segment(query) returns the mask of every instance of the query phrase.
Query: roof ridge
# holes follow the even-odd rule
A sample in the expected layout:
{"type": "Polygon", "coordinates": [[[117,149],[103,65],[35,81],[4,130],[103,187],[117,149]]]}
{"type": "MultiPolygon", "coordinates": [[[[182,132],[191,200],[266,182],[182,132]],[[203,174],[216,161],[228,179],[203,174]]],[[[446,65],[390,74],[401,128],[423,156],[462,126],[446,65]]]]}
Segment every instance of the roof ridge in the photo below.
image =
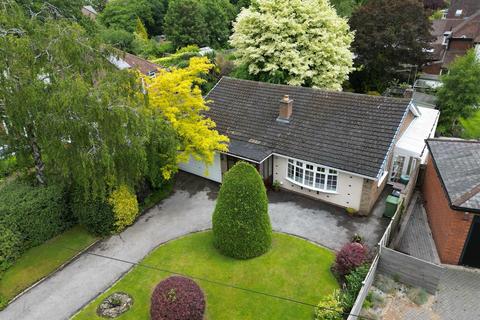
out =
{"type": "Polygon", "coordinates": [[[457,32],[462,28],[468,23],[472,21],[473,19],[478,17],[479,15],[480,17],[480,10],[477,10],[475,13],[468,17],[461,23],[454,28],[452,29],[452,33],[457,32]]]}
{"type": "Polygon", "coordinates": [[[459,139],[441,138],[430,138],[425,140],[428,142],[450,142],[461,143],[465,143],[480,144],[480,140],[476,140],[470,139],[471,140],[459,139]]]}
{"type": "Polygon", "coordinates": [[[343,95],[360,96],[378,100],[387,101],[409,102],[411,101],[405,98],[401,98],[381,96],[376,96],[359,93],[344,91],[338,91],[321,88],[295,86],[284,84],[278,84],[259,81],[243,79],[226,76],[222,76],[222,78],[218,81],[220,82],[223,78],[232,80],[236,81],[254,83],[275,87],[275,86],[279,87],[298,88],[303,88],[307,90],[312,90],[319,91],[327,93],[343,95]]]}
{"type": "Polygon", "coordinates": [[[462,195],[452,203],[453,205],[458,207],[460,206],[475,196],[480,193],[480,184],[479,184],[473,188],[469,191],[462,195]]]}

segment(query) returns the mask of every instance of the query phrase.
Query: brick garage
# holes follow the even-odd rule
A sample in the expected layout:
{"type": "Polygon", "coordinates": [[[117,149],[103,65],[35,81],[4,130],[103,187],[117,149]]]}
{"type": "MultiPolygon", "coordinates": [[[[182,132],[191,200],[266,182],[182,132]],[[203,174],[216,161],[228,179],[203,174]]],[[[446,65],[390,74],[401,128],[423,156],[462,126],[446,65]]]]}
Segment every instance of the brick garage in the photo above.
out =
{"type": "Polygon", "coordinates": [[[444,190],[440,179],[430,157],[426,171],[423,187],[423,192],[428,219],[441,261],[442,263],[451,264],[459,264],[460,259],[472,222],[472,215],[466,215],[462,212],[453,210],[450,207],[447,196],[444,190]]]}

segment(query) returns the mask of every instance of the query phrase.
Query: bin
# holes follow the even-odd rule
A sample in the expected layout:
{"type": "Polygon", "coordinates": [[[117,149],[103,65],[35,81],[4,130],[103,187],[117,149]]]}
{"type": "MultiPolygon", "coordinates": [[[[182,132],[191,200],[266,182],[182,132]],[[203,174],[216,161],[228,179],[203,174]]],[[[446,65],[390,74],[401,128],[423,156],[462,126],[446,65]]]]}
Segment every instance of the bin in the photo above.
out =
{"type": "Polygon", "coordinates": [[[390,195],[389,195],[386,200],[386,205],[385,210],[383,215],[386,217],[391,218],[393,217],[397,209],[398,205],[400,201],[400,199],[401,198],[390,195]]]}
{"type": "Polygon", "coordinates": [[[401,175],[400,179],[400,183],[405,184],[403,185],[407,185],[410,179],[410,176],[408,175],[401,175]]]}

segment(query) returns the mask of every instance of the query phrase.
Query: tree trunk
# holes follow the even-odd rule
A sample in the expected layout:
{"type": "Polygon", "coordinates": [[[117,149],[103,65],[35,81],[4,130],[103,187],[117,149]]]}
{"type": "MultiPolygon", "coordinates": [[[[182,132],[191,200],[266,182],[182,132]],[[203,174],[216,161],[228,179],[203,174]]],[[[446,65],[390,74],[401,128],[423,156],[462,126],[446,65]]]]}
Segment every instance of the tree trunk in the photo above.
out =
{"type": "Polygon", "coordinates": [[[27,135],[28,134],[29,141],[32,151],[35,166],[36,176],[37,181],[42,185],[46,185],[46,181],[44,171],[44,163],[41,156],[41,152],[36,140],[36,138],[31,127],[30,129],[29,127],[27,135]]]}

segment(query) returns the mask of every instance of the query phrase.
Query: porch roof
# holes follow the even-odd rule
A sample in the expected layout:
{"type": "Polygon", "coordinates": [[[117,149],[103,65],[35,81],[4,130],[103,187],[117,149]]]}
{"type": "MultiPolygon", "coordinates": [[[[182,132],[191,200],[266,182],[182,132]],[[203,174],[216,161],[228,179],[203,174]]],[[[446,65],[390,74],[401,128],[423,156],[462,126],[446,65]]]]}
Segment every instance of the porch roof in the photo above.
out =
{"type": "Polygon", "coordinates": [[[229,150],[227,154],[248,160],[253,162],[260,163],[272,154],[272,150],[269,148],[260,144],[255,141],[251,141],[247,142],[233,139],[230,139],[229,150]]]}
{"type": "Polygon", "coordinates": [[[434,109],[422,107],[418,107],[420,115],[415,118],[396,144],[396,154],[420,158],[422,164],[425,163],[427,155],[425,140],[434,137],[440,111],[434,109]]]}

